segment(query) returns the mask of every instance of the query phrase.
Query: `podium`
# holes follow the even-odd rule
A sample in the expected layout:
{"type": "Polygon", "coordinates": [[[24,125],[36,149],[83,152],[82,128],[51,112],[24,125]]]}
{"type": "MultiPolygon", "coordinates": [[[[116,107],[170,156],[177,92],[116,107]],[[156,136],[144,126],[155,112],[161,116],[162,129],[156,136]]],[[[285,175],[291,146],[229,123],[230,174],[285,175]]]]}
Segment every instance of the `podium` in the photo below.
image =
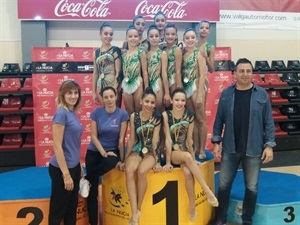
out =
{"type": "MultiPolygon", "coordinates": [[[[188,197],[185,188],[185,179],[181,168],[174,168],[172,172],[165,172],[155,173],[151,170],[147,175],[148,186],[143,203],[141,211],[141,216],[139,222],[140,225],[160,225],[164,224],[169,225],[186,225],[191,224],[206,225],[213,219],[214,213],[214,208],[208,204],[205,193],[200,185],[195,180],[195,199],[196,209],[198,216],[195,221],[191,222],[189,219],[189,214],[188,197]]],[[[103,224],[127,225],[131,216],[131,211],[129,198],[127,193],[125,173],[116,169],[113,169],[102,177],[102,210],[103,224]]],[[[212,159],[203,163],[200,169],[209,187],[214,191],[214,161],[212,159]]]]}
{"type": "MultiPolygon", "coordinates": [[[[31,224],[48,225],[49,206],[51,190],[51,182],[47,167],[29,167],[31,168],[22,169],[0,174],[1,185],[0,198],[0,224],[7,225],[18,225],[31,224]]],[[[84,199],[79,195],[77,211],[77,221],[76,225],[84,225],[88,224],[88,219],[86,203],[86,199],[84,199]]]]}

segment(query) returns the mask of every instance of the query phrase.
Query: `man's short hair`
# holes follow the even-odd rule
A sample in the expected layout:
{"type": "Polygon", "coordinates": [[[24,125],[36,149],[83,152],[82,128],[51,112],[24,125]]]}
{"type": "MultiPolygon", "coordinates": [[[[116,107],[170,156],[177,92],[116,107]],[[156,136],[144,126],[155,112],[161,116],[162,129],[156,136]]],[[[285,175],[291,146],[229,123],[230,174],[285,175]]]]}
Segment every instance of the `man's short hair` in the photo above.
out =
{"type": "Polygon", "coordinates": [[[253,71],[253,66],[251,61],[246,58],[242,58],[238,59],[237,63],[236,61],[235,72],[239,64],[250,64],[252,68],[253,71]]]}

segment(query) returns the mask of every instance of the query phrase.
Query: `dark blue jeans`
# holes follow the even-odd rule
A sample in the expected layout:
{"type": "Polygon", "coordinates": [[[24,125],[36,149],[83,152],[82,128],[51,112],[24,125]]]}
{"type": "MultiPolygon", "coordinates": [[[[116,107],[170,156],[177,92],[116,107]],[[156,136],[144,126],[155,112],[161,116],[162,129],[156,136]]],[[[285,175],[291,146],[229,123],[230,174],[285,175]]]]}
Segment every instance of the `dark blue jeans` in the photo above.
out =
{"type": "Polygon", "coordinates": [[[250,157],[245,154],[238,153],[230,154],[223,152],[222,157],[220,171],[219,181],[218,196],[219,206],[216,212],[216,220],[221,222],[225,224],[227,221],[227,213],[229,205],[231,188],[237,172],[238,168],[241,162],[244,175],[245,191],[243,203],[243,207],[242,214],[243,225],[252,225],[252,216],[254,215],[257,197],[258,187],[258,182],[261,166],[261,157],[250,157]]]}

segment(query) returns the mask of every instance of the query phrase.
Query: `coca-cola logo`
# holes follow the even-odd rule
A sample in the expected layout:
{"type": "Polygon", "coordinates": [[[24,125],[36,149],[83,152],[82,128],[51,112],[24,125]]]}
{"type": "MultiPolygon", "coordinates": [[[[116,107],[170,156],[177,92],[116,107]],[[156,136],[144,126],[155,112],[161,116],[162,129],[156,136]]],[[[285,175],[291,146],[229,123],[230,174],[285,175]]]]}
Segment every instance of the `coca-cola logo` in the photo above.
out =
{"type": "Polygon", "coordinates": [[[58,17],[72,16],[73,17],[81,17],[85,18],[92,17],[102,18],[107,16],[111,14],[108,7],[106,6],[113,0],[90,0],[84,3],[84,2],[79,3],[75,3],[68,0],[60,0],[56,5],[54,11],[55,15],[58,17]]]}
{"type": "Polygon", "coordinates": [[[148,17],[153,19],[155,15],[158,11],[162,11],[165,15],[167,19],[181,19],[187,16],[187,15],[184,8],[188,3],[189,2],[181,1],[183,2],[177,1],[169,1],[161,5],[151,4],[148,3],[148,0],[145,0],[140,2],[137,6],[135,10],[135,15],[141,15],[146,18],[148,17]]]}

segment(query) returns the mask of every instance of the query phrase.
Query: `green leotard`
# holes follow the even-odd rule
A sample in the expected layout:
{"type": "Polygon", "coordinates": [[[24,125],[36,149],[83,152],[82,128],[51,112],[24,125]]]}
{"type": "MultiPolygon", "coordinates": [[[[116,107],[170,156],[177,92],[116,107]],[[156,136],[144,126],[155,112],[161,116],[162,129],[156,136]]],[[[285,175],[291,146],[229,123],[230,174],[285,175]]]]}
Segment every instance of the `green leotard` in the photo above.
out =
{"type": "Polygon", "coordinates": [[[161,67],[161,62],[160,55],[161,57],[162,50],[158,49],[152,56],[148,58],[148,68],[149,80],[150,80],[149,84],[152,89],[153,89],[154,93],[157,93],[160,89],[158,81],[159,77],[160,79],[161,67]]]}
{"type": "Polygon", "coordinates": [[[124,92],[128,94],[132,94],[138,89],[141,84],[140,83],[139,78],[141,75],[141,69],[140,56],[143,51],[144,50],[139,49],[137,52],[132,55],[128,56],[127,57],[127,52],[124,52],[122,55],[123,70],[124,78],[122,82],[122,87],[124,92]]]}

